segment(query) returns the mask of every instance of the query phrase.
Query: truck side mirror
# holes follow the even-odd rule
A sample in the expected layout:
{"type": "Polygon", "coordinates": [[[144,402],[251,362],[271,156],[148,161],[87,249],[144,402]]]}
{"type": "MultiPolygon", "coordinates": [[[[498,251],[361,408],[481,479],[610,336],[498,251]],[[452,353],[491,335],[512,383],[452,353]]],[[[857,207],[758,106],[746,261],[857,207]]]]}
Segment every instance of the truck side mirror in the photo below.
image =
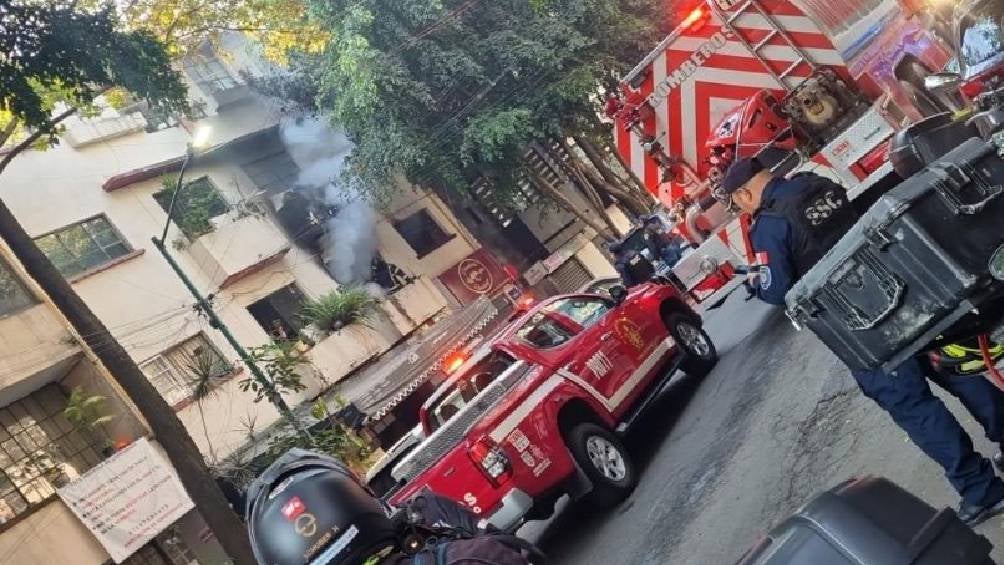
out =
{"type": "Polygon", "coordinates": [[[924,82],[924,86],[927,91],[934,93],[956,90],[962,85],[961,77],[958,73],[948,72],[939,72],[925,77],[924,82]]]}
{"type": "Polygon", "coordinates": [[[627,297],[628,293],[627,289],[621,285],[615,285],[608,290],[609,294],[615,303],[615,304],[619,305],[623,303],[627,297]]]}

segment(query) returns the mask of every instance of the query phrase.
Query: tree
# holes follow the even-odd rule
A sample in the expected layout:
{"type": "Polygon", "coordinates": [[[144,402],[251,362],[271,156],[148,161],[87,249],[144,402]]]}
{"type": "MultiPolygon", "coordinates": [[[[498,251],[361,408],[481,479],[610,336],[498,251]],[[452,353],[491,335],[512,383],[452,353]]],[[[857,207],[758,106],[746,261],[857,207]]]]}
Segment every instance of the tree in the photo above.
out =
{"type": "MultiPolygon", "coordinates": [[[[121,31],[111,6],[79,8],[73,2],[61,3],[26,1],[0,3],[0,129],[3,133],[0,143],[10,146],[0,162],[0,173],[18,154],[36,145],[56,143],[61,121],[79,111],[88,109],[99,95],[116,85],[158,106],[181,110],[185,104],[185,89],[177,73],[172,70],[167,51],[148,31],[121,31]]],[[[238,563],[251,565],[254,561],[243,526],[226,501],[184,425],[123,348],[44,255],[4,203],[0,201],[0,234],[31,277],[42,287],[79,336],[90,347],[143,415],[167,454],[195,505],[231,557],[238,563]]]]}
{"type": "Polygon", "coordinates": [[[166,44],[170,53],[176,55],[183,53],[207,40],[213,40],[220,32],[231,31],[241,32],[256,40],[270,59],[285,62],[290,51],[321,52],[328,40],[327,34],[307,19],[307,6],[302,0],[243,0],[238,2],[225,0],[130,0],[121,3],[122,19],[132,27],[149,31],[166,44]]]}
{"type": "Polygon", "coordinates": [[[661,20],[654,3],[635,0],[497,0],[456,0],[417,2],[386,0],[310,0],[312,21],[332,37],[323,53],[296,60],[302,75],[314,79],[317,93],[312,102],[346,130],[357,146],[349,171],[367,191],[378,196],[394,185],[393,177],[403,170],[412,182],[463,193],[476,180],[491,182],[493,204],[518,209],[526,185],[537,188],[604,234],[614,231],[603,211],[607,204],[617,201],[634,214],[651,209],[653,199],[628,174],[615,174],[620,165],[596,139],[610,137],[608,124],[601,123],[599,107],[603,88],[610,88],[655,42],[661,20]],[[556,194],[568,194],[569,187],[580,191],[592,210],[583,209],[556,194]]]}

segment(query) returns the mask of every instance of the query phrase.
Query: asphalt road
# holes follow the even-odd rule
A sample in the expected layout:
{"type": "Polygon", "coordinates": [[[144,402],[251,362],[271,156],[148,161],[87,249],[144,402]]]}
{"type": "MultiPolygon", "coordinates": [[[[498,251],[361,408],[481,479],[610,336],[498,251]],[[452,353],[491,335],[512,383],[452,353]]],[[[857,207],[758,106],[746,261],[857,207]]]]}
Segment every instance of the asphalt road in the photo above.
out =
{"type": "MultiPolygon", "coordinates": [[[[718,347],[722,359],[712,374],[700,381],[680,376],[655,410],[629,436],[628,447],[643,473],[637,490],[625,503],[609,512],[597,514],[563,501],[551,521],[528,523],[519,533],[538,542],[554,564],[597,565],[634,564],[731,565],[767,530],[819,492],[854,476],[881,475],[898,482],[937,507],[957,505],[956,496],[942,477],[940,468],[923,456],[881,410],[861,395],[844,366],[809,332],[795,332],[781,311],[754,301],[746,303],[739,291],[720,309],[705,314],[708,330],[718,347]]],[[[995,449],[954,399],[947,401],[986,455],[995,449]]],[[[1004,519],[999,518],[980,527],[997,547],[994,558],[1004,565],[1004,519]]]]}

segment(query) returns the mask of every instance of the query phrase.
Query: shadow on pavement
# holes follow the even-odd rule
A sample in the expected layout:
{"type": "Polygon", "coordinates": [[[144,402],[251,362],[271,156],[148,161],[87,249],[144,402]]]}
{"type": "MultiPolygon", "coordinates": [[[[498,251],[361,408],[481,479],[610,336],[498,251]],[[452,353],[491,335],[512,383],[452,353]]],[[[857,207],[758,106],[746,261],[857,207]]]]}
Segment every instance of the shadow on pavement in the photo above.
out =
{"type": "MultiPolygon", "coordinates": [[[[663,393],[660,399],[637,423],[624,439],[625,445],[633,458],[639,474],[644,475],[648,467],[663,446],[672,429],[701,385],[701,380],[680,373],[663,393]]],[[[635,502],[633,497],[610,511],[597,511],[564,498],[560,501],[550,522],[538,530],[535,543],[559,554],[562,546],[575,545],[583,541],[603,523],[616,518],[629,511],[635,502]]]]}

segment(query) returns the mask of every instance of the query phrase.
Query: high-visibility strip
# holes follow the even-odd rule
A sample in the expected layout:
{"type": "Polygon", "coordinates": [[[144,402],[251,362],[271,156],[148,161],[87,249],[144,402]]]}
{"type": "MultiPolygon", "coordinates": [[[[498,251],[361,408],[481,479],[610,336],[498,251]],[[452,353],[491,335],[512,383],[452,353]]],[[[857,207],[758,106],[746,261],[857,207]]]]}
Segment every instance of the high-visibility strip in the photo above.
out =
{"type": "Polygon", "coordinates": [[[494,442],[500,443],[531,413],[559,386],[566,381],[560,374],[556,373],[547,379],[510,412],[489,435],[494,442]]]}

